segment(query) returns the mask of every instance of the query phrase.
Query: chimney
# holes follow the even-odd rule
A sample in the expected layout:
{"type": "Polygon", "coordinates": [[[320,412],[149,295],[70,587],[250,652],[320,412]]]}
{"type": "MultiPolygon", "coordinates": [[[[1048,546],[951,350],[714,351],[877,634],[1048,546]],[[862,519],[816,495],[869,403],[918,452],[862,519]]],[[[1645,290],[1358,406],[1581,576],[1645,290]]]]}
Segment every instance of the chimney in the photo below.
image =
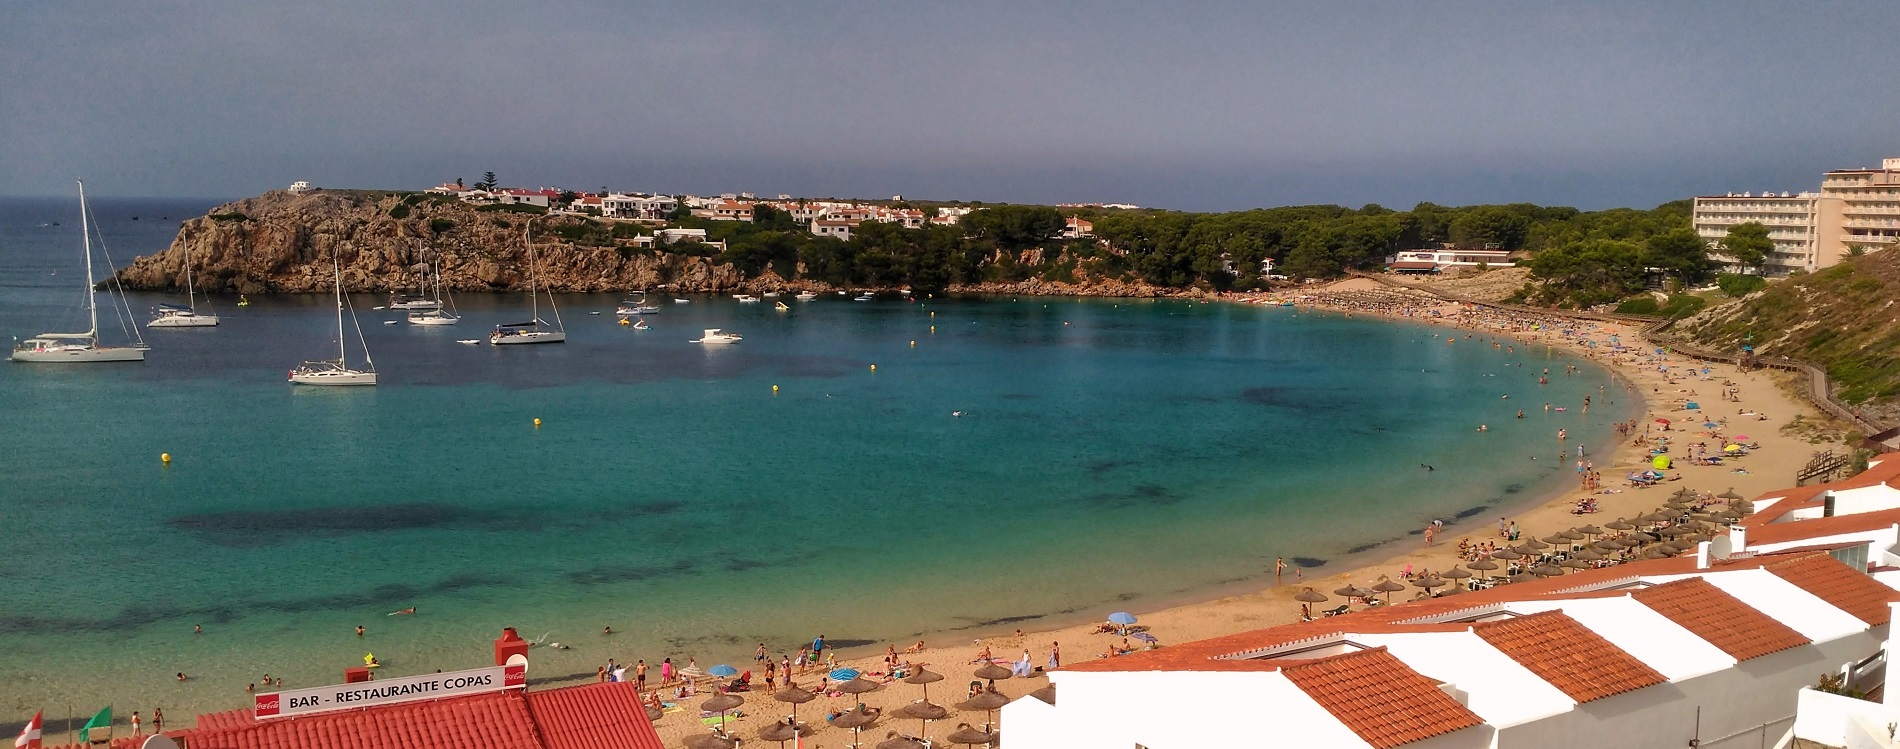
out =
{"type": "Polygon", "coordinates": [[[1709,569],[1711,560],[1711,542],[1707,541],[1697,543],[1696,554],[1696,569],[1701,570],[1709,569]]]}
{"type": "Polygon", "coordinates": [[[1731,524],[1729,527],[1729,534],[1732,544],[1733,550],[1738,553],[1746,550],[1747,546],[1746,542],[1747,530],[1745,526],[1738,524],[1731,524]]]}

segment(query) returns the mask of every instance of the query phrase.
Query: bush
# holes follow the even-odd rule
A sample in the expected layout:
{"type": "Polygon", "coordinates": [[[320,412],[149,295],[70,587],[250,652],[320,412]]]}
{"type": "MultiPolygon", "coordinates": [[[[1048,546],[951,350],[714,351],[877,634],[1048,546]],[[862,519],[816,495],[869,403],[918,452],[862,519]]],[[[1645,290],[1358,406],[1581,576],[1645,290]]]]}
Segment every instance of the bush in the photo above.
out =
{"type": "Polygon", "coordinates": [[[493,204],[477,206],[476,210],[484,212],[509,212],[541,215],[547,213],[548,209],[538,206],[522,203],[514,203],[512,204],[493,204]]]}
{"type": "Polygon", "coordinates": [[[1614,311],[1619,314],[1644,315],[1657,315],[1661,308],[1652,296],[1645,294],[1623,301],[1614,311]]]}
{"type": "Polygon", "coordinates": [[[430,228],[434,233],[439,234],[449,231],[455,227],[455,222],[447,219],[434,219],[430,221],[430,228]]]}
{"type": "Polygon", "coordinates": [[[1717,281],[1718,287],[1728,296],[1738,298],[1767,286],[1767,280],[1759,276],[1743,274],[1722,274],[1717,281]]]}
{"type": "Polygon", "coordinates": [[[210,214],[207,217],[215,221],[226,222],[245,222],[252,219],[245,214],[240,212],[228,212],[230,213],[210,214]]]}
{"type": "Polygon", "coordinates": [[[409,216],[410,212],[410,208],[408,203],[399,203],[388,210],[388,215],[392,218],[400,220],[409,216]]]}
{"type": "Polygon", "coordinates": [[[1667,303],[1659,310],[1660,314],[1671,319],[1682,319],[1690,316],[1699,311],[1707,305],[1708,300],[1702,297],[1688,294],[1679,294],[1670,297],[1667,303]]]}

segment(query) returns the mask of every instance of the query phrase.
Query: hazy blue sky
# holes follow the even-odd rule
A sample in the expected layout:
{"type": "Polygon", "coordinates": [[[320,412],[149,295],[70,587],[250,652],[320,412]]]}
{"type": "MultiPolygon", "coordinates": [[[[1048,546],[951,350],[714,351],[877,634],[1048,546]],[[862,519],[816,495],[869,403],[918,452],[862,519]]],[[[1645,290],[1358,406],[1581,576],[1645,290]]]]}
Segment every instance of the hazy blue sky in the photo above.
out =
{"type": "Polygon", "coordinates": [[[1889,2],[1396,3],[1110,3],[360,2],[106,2],[0,1],[0,195],[63,194],[76,176],[101,195],[245,196],[301,179],[329,187],[420,188],[494,169],[506,184],[643,190],[1049,202],[1120,201],[1188,210],[1306,203],[1516,202],[1643,206],[1710,191],[1815,188],[1821,172],[1900,156],[1900,61],[1891,39],[1900,8],[1889,2]]]}

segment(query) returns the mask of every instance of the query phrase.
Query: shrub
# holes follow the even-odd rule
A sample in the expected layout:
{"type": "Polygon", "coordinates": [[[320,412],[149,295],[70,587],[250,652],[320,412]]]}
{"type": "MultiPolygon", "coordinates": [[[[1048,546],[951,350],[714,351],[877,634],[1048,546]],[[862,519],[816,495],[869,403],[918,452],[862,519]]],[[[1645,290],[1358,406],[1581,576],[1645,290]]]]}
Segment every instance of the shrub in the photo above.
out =
{"type": "Polygon", "coordinates": [[[1690,316],[1699,311],[1707,305],[1708,300],[1699,296],[1684,294],[1679,294],[1669,298],[1668,302],[1659,310],[1660,314],[1671,319],[1682,319],[1690,316]]]}
{"type": "Polygon", "coordinates": [[[432,219],[430,222],[430,228],[434,233],[439,234],[449,231],[455,227],[455,222],[447,219],[432,219]]]}
{"type": "Polygon", "coordinates": [[[215,221],[226,222],[240,222],[251,221],[250,217],[242,212],[232,212],[217,214],[209,214],[207,217],[215,221]]]}
{"type": "Polygon", "coordinates": [[[1660,310],[1659,305],[1652,296],[1645,294],[1625,300],[1614,311],[1620,314],[1643,315],[1656,315],[1660,310]]]}
{"type": "Polygon", "coordinates": [[[532,214],[538,215],[547,213],[547,208],[524,203],[498,204],[485,205],[477,206],[476,210],[484,212],[508,212],[532,214]]]}
{"type": "Polygon", "coordinates": [[[403,202],[395,205],[388,211],[388,215],[392,218],[400,220],[410,216],[410,208],[408,203],[403,202]]]}
{"type": "Polygon", "coordinates": [[[1767,281],[1759,276],[1743,274],[1723,274],[1718,278],[1717,285],[1727,296],[1739,298],[1767,286],[1767,281]]]}

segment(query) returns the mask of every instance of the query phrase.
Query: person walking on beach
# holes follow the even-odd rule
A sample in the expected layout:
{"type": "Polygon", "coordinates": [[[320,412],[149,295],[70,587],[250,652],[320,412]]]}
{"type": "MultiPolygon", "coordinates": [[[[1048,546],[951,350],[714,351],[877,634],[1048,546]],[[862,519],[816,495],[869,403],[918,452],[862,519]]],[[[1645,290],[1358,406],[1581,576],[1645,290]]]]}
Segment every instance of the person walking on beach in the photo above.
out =
{"type": "Polygon", "coordinates": [[[768,654],[767,649],[764,643],[759,643],[755,655],[755,663],[766,661],[768,658],[768,654]]]}
{"type": "Polygon", "coordinates": [[[780,667],[781,672],[785,675],[786,683],[790,686],[792,677],[792,663],[789,655],[782,654],[781,658],[780,667]]]}
{"type": "Polygon", "coordinates": [[[637,690],[645,690],[648,668],[643,659],[638,659],[635,668],[635,677],[637,690]]]}
{"type": "Polygon", "coordinates": [[[1434,540],[1435,530],[1433,526],[1427,525],[1423,532],[1425,546],[1429,547],[1433,545],[1434,540]]]}
{"type": "Polygon", "coordinates": [[[141,718],[138,711],[134,711],[131,720],[131,725],[134,735],[142,734],[141,718]]]}
{"type": "Polygon", "coordinates": [[[1047,668],[1047,670],[1053,671],[1060,668],[1060,649],[1059,642],[1052,640],[1051,652],[1047,668]]]}
{"type": "Polygon", "coordinates": [[[164,722],[162,708],[154,708],[153,724],[155,733],[162,733],[164,722]]]}
{"type": "Polygon", "coordinates": [[[661,684],[664,685],[668,684],[673,680],[674,670],[670,657],[666,657],[661,664],[661,684]]]}
{"type": "Polygon", "coordinates": [[[1274,568],[1276,581],[1277,585],[1280,581],[1286,566],[1286,564],[1283,556],[1281,557],[1276,557],[1276,560],[1274,568]]]}
{"type": "Polygon", "coordinates": [[[825,638],[823,634],[819,634],[813,641],[812,646],[812,652],[813,660],[820,660],[825,654],[825,638]]]}

